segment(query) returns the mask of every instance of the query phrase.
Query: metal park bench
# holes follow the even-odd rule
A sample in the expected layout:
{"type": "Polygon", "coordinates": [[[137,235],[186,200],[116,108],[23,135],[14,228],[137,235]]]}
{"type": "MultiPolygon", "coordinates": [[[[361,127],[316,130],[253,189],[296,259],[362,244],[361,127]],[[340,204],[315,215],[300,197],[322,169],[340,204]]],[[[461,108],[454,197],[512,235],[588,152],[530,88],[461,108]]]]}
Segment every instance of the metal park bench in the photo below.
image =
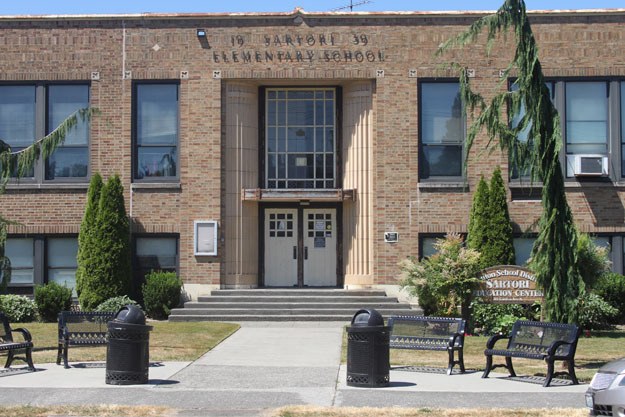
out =
{"type": "Polygon", "coordinates": [[[574,367],[574,357],[580,332],[576,325],[544,322],[526,321],[518,320],[513,326],[510,338],[503,335],[493,335],[488,341],[484,353],[486,357],[486,368],[481,378],[487,378],[491,370],[497,367],[505,367],[512,378],[516,376],[512,363],[512,357],[520,358],[544,360],[548,366],[544,387],[549,386],[554,375],[554,362],[558,360],[566,361],[568,366],[568,372],[557,372],[568,374],[574,385],[578,384],[574,367]],[[496,342],[503,339],[508,339],[507,347],[502,349],[495,349],[496,342]],[[493,356],[505,356],[505,364],[493,365],[493,356]]]}
{"type": "Polygon", "coordinates": [[[70,368],[68,361],[68,352],[69,346],[84,346],[105,345],[107,342],[106,336],[108,331],[107,326],[108,321],[112,321],[116,313],[110,312],[86,312],[64,311],[58,315],[58,350],[56,364],[59,365],[62,356],[65,368],[70,368]]]}
{"type": "Polygon", "coordinates": [[[463,357],[464,334],[466,321],[460,318],[413,316],[394,316],[389,318],[388,324],[391,328],[389,347],[399,349],[428,350],[448,351],[448,361],[447,374],[451,375],[454,365],[459,365],[461,374],[465,372],[463,357]],[[456,351],[458,359],[454,360],[456,351]]]}
{"type": "Polygon", "coordinates": [[[33,346],[31,334],[27,329],[21,328],[11,329],[8,319],[3,313],[0,313],[0,321],[2,322],[2,326],[0,329],[0,352],[5,351],[7,352],[7,360],[4,368],[9,368],[15,358],[25,361],[28,365],[29,370],[35,370],[32,359],[32,352],[33,346]],[[18,332],[22,334],[24,341],[14,341],[12,334],[14,332],[18,332]],[[25,356],[23,357],[16,356],[16,353],[21,353],[23,352],[25,356]]]}

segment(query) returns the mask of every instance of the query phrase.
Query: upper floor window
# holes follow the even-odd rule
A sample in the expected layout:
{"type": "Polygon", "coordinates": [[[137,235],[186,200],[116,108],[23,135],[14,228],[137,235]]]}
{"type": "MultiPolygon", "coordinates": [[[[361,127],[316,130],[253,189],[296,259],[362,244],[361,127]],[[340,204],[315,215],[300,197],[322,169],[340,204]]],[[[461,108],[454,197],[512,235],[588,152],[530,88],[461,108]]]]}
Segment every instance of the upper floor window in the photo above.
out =
{"type": "Polygon", "coordinates": [[[625,177],[625,82],[620,82],[620,107],[621,127],[620,132],[621,130],[621,136],[620,140],[621,146],[621,177],[625,177]]]}
{"type": "Polygon", "coordinates": [[[566,154],[607,154],[608,150],[608,84],[604,82],[567,82],[565,91],[566,99],[566,154]]]}
{"type": "Polygon", "coordinates": [[[461,177],[463,164],[463,144],[465,136],[465,123],[458,82],[427,82],[420,85],[420,163],[420,179],[452,177],[461,177]]]}
{"type": "Polygon", "coordinates": [[[166,180],[178,178],[179,115],[179,103],[178,84],[152,83],[141,83],[135,85],[135,110],[134,131],[135,141],[134,164],[134,179],[166,180]]]}
{"type": "MultiPolygon", "coordinates": [[[[64,141],[45,162],[45,179],[53,179],[61,177],[87,177],[88,173],[89,149],[89,126],[87,122],[79,119],[78,124],[67,135],[64,141]]],[[[76,111],[88,107],[89,101],[89,94],[88,87],[84,85],[49,85],[47,99],[48,105],[46,127],[46,134],[52,133],[65,119],[76,111]]]]}
{"type": "MultiPolygon", "coordinates": [[[[518,180],[522,178],[530,180],[530,167],[519,169],[516,162],[516,155],[510,154],[509,168],[510,172],[510,178],[518,180]]],[[[526,107],[522,102],[519,113],[510,119],[510,126],[514,128],[518,127],[526,113],[526,107]]],[[[531,124],[528,124],[525,128],[518,133],[517,139],[522,142],[526,142],[528,141],[531,128],[531,124]]],[[[545,82],[546,85],[549,91],[550,99],[554,101],[554,87],[553,82],[545,82]]],[[[514,91],[518,90],[518,86],[515,82],[510,85],[510,90],[514,91]]]]}
{"type": "MultiPolygon", "coordinates": [[[[34,84],[30,85],[0,85],[0,139],[10,145],[13,152],[22,150],[56,129],[66,118],[78,110],[89,107],[89,86],[85,84],[34,84]]],[[[89,123],[79,119],[78,123],[66,136],[64,141],[46,161],[39,163],[24,175],[29,178],[34,181],[76,178],[84,179],[88,176],[89,146],[89,123]]]]}
{"type": "Polygon", "coordinates": [[[335,189],[336,139],[336,88],[292,89],[267,89],[266,100],[266,128],[265,135],[266,151],[265,155],[266,177],[266,187],[272,189],[312,188],[321,189],[335,189]]]}

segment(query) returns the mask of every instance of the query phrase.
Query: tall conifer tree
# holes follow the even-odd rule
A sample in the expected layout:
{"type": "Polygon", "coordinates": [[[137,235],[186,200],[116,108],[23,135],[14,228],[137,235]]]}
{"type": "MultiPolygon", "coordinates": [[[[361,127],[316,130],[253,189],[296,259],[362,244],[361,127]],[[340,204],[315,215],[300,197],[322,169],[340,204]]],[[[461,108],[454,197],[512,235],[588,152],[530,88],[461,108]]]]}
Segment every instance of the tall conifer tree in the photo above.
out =
{"type": "Polygon", "coordinates": [[[507,80],[514,72],[518,89],[504,91],[495,95],[489,103],[471,89],[466,70],[459,64],[454,65],[460,69],[461,96],[469,112],[478,114],[468,130],[466,145],[467,155],[478,132],[484,127],[491,141],[499,142],[501,147],[509,150],[520,170],[528,167],[542,183],[542,213],[538,223],[539,234],[532,250],[532,267],[545,294],[544,312],[547,320],[561,322],[575,322],[577,317],[576,300],[584,290],[576,259],[577,233],[575,229],[571,210],[566,199],[562,169],[559,159],[559,154],[562,147],[562,137],[558,113],[551,100],[538,55],[538,48],[528,18],[524,0],[505,0],[496,13],[476,20],[466,31],[444,43],[438,50],[439,55],[455,46],[462,46],[476,41],[485,28],[488,51],[497,40],[506,42],[505,33],[512,29],[516,38],[513,47],[514,58],[503,72],[502,80],[507,80]],[[529,133],[527,142],[518,140],[518,134],[528,128],[529,133]],[[511,127],[507,121],[521,115],[518,125],[511,127]],[[525,108],[525,115],[520,111],[525,108]]]}
{"type": "Polygon", "coordinates": [[[115,175],[107,181],[101,192],[96,220],[95,235],[96,243],[93,247],[90,263],[86,265],[80,298],[81,307],[88,311],[93,309],[106,299],[129,294],[131,278],[130,245],[129,239],[130,235],[129,220],[126,214],[123,195],[123,188],[119,176],[115,175]]]}
{"type": "Polygon", "coordinates": [[[513,242],[513,230],[508,210],[506,190],[499,165],[495,170],[491,179],[489,190],[488,210],[488,220],[487,239],[481,252],[483,261],[486,267],[498,265],[511,265],[515,263],[515,252],[513,242]]]}
{"type": "MultiPolygon", "coordinates": [[[[481,253],[487,240],[488,222],[489,196],[490,193],[488,184],[482,175],[475,191],[473,198],[469,220],[468,233],[466,243],[468,248],[473,249],[481,253]]],[[[487,267],[483,262],[483,256],[480,260],[481,267],[487,267]]]]}
{"type": "Polygon", "coordinates": [[[100,173],[95,173],[92,177],[89,186],[85,211],[81,224],[78,239],[77,267],[76,276],[76,290],[79,297],[82,291],[82,283],[86,268],[90,264],[90,260],[94,249],[94,245],[97,245],[95,229],[101,190],[103,186],[103,181],[100,173]]]}

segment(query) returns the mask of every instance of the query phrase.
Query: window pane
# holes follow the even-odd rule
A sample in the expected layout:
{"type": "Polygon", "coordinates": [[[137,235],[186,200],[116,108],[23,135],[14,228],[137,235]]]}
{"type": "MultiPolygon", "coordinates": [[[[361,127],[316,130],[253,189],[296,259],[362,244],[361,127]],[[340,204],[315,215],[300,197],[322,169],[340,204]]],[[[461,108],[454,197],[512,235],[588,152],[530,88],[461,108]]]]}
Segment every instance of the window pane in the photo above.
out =
{"type": "Polygon", "coordinates": [[[72,295],[76,298],[77,294],[75,290],[76,286],[76,268],[72,269],[52,269],[48,271],[48,282],[54,282],[62,286],[72,289],[72,295]]]}
{"type": "Polygon", "coordinates": [[[176,147],[139,147],[137,152],[138,156],[138,167],[137,178],[152,177],[170,177],[176,175],[177,153],[176,147]]]}
{"type": "Polygon", "coordinates": [[[78,264],[76,260],[78,248],[78,242],[77,238],[51,238],[47,240],[48,247],[48,267],[53,268],[76,268],[78,264]]]}
{"type": "Polygon", "coordinates": [[[35,86],[0,86],[0,140],[1,140],[13,147],[26,147],[33,143],[35,138],[35,86]]]}
{"type": "Polygon", "coordinates": [[[462,143],[464,136],[462,109],[458,83],[431,83],[421,85],[421,139],[422,143],[462,143]]]}
{"type": "Polygon", "coordinates": [[[27,238],[10,238],[6,240],[5,250],[5,254],[10,260],[12,268],[33,268],[34,246],[33,239],[27,238]]]}
{"type": "Polygon", "coordinates": [[[434,176],[462,176],[462,146],[450,146],[422,145],[423,160],[421,166],[421,178],[428,178],[434,176]]]}
{"type": "Polygon", "coordinates": [[[577,153],[584,152],[603,153],[607,152],[608,109],[607,86],[606,82],[567,82],[566,87],[566,145],[590,145],[584,148],[574,148],[567,146],[567,153],[577,153]]]}
{"type": "Polygon", "coordinates": [[[513,243],[515,250],[516,259],[515,260],[516,264],[522,266],[526,264],[530,257],[533,245],[536,239],[534,238],[514,238],[513,243]]]}
{"type": "Polygon", "coordinates": [[[34,271],[33,267],[34,263],[34,244],[33,239],[27,238],[10,238],[6,240],[5,250],[5,254],[9,259],[11,263],[11,284],[30,284],[34,283],[34,271]]]}
{"type": "Polygon", "coordinates": [[[434,245],[439,238],[435,237],[423,237],[421,240],[421,252],[422,258],[426,258],[431,256],[437,253],[437,251],[434,245]]]}
{"type": "Polygon", "coordinates": [[[161,145],[176,145],[178,141],[178,86],[166,84],[145,84],[137,86],[137,141],[138,145],[158,144],[161,145]]]}
{"type": "MultiPolygon", "coordinates": [[[[87,108],[89,105],[89,89],[87,85],[50,85],[48,88],[48,127],[46,133],[50,133],[55,129],[69,116],[78,110],[87,108]]],[[[88,145],[89,125],[87,121],[83,121],[79,119],[78,123],[74,128],[70,130],[66,136],[63,146],[72,145],[88,145]]]]}
{"type": "Polygon", "coordinates": [[[138,266],[145,269],[176,269],[177,244],[177,239],[165,237],[161,238],[155,238],[139,237],[136,241],[136,257],[138,262],[138,266]]]}
{"type": "Polygon", "coordinates": [[[89,156],[87,147],[61,147],[54,152],[46,162],[46,179],[53,179],[59,177],[86,177],[88,173],[88,160],[89,156]]]}
{"type": "Polygon", "coordinates": [[[304,101],[289,101],[288,121],[289,125],[314,125],[314,101],[310,100],[304,101]]]}
{"type": "MultiPolygon", "coordinates": [[[[620,105],[621,113],[621,141],[623,145],[625,145],[625,82],[620,82],[620,95],[621,101],[620,105]]],[[[622,160],[621,165],[622,163],[621,176],[625,178],[625,146],[622,146],[622,151],[621,156],[622,160]]]]}

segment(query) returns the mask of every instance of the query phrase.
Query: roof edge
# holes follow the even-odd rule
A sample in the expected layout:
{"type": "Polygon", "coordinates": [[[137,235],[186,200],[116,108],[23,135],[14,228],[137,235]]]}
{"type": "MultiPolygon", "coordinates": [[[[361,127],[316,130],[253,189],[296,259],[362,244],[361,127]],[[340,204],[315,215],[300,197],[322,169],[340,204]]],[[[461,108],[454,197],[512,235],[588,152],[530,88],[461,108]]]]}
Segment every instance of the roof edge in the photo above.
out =
{"type": "MultiPolygon", "coordinates": [[[[0,15],[0,20],[26,21],[31,20],[151,20],[167,19],[174,20],[207,19],[225,19],[288,18],[292,18],[298,15],[311,17],[334,18],[417,18],[422,17],[426,18],[439,17],[478,17],[495,13],[495,10],[473,11],[395,11],[365,12],[361,11],[351,12],[307,12],[299,7],[290,12],[235,12],[213,13],[154,13],[150,12],[122,14],[71,14],[49,15],[0,15]]],[[[566,16],[571,15],[575,16],[586,15],[616,15],[625,14],[625,8],[615,8],[611,9],[589,9],[547,10],[528,10],[528,16],[566,16]]]]}

